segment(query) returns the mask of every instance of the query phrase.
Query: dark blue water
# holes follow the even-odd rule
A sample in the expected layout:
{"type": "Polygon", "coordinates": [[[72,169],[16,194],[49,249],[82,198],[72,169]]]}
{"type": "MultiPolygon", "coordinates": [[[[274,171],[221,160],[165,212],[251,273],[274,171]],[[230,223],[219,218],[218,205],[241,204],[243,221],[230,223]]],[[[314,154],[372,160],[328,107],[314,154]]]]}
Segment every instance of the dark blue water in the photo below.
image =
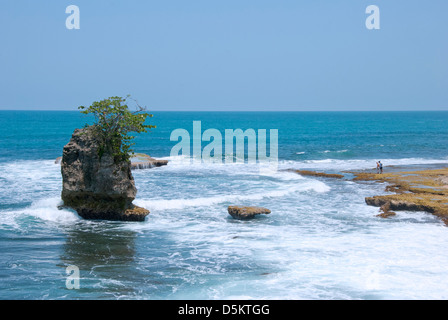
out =
{"type": "Polygon", "coordinates": [[[61,186],[60,166],[54,163],[74,130],[90,120],[77,112],[0,111],[0,299],[399,299],[448,299],[448,281],[446,275],[448,236],[447,228],[437,217],[421,212],[401,212],[392,219],[377,219],[378,208],[365,206],[364,197],[385,193],[383,185],[304,177],[282,169],[303,168],[336,172],[344,170],[373,168],[376,160],[382,160],[387,171],[390,165],[445,165],[448,160],[448,112],[313,112],[297,113],[251,112],[154,112],[153,123],[157,128],[136,138],[135,151],[171,160],[168,166],[133,172],[138,192],[135,203],[152,211],[144,223],[85,221],[69,210],[59,210],[61,186]],[[175,142],[169,141],[173,129],[183,128],[192,133],[193,121],[201,121],[202,130],[214,128],[223,133],[225,129],[278,129],[279,168],[277,172],[262,172],[252,164],[190,164],[168,157],[175,142]],[[234,221],[227,213],[228,205],[258,205],[271,208],[272,214],[250,221],[234,221]],[[66,285],[68,265],[80,269],[80,289],[69,290],[66,285]]]}
{"type": "MultiPolygon", "coordinates": [[[[448,112],[283,112],[279,113],[269,112],[153,112],[154,116],[150,122],[158,127],[136,138],[135,151],[147,153],[156,157],[165,157],[170,155],[170,150],[176,143],[169,140],[171,132],[178,128],[186,129],[192,134],[192,121],[201,121],[203,131],[210,128],[219,129],[223,134],[225,129],[279,129],[279,159],[293,160],[346,159],[374,159],[429,158],[433,159],[446,158],[448,154],[448,112]]],[[[29,111],[0,111],[0,161],[6,161],[32,159],[52,159],[61,155],[62,148],[68,141],[74,129],[79,128],[89,121],[88,117],[77,112],[29,111]]]]}

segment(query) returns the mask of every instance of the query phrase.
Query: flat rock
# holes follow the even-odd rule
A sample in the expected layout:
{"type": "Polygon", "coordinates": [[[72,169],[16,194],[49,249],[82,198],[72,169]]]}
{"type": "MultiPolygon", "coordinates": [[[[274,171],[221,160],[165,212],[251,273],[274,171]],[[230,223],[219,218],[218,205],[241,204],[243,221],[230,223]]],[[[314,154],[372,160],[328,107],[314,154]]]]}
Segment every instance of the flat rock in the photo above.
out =
{"type": "Polygon", "coordinates": [[[320,177],[329,178],[340,179],[344,178],[344,175],[338,174],[333,174],[322,172],[313,171],[307,170],[292,170],[295,172],[303,176],[307,176],[320,177]]]}
{"type": "Polygon", "coordinates": [[[263,207],[241,206],[229,206],[228,208],[228,212],[233,218],[241,220],[245,220],[254,218],[256,215],[265,214],[270,214],[271,210],[268,209],[263,207]]]}
{"type": "Polygon", "coordinates": [[[155,159],[146,154],[140,153],[136,153],[131,159],[131,168],[132,170],[139,169],[144,169],[163,166],[168,164],[168,160],[163,160],[155,159]]]}
{"type": "MultiPolygon", "coordinates": [[[[138,153],[131,157],[131,170],[143,169],[147,169],[151,168],[164,166],[168,164],[168,160],[162,160],[153,158],[148,155],[140,153],[138,153]]],[[[61,164],[62,162],[62,157],[59,157],[55,159],[55,164],[61,164]]]]}

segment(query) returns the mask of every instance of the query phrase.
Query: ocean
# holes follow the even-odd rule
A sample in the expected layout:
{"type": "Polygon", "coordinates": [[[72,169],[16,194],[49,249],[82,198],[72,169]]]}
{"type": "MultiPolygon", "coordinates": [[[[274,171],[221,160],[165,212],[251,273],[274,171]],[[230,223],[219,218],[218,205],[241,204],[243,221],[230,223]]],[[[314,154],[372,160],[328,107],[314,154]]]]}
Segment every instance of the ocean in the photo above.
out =
{"type": "Polygon", "coordinates": [[[286,169],[308,169],[334,173],[343,171],[373,169],[379,159],[387,170],[412,166],[429,167],[446,166],[448,161],[448,112],[155,112],[150,122],[158,127],[135,138],[135,151],[170,160],[168,166],[133,171],[138,193],[134,203],[151,211],[145,222],[85,221],[70,210],[58,210],[62,182],[59,165],[54,163],[75,130],[90,120],[78,112],[60,111],[0,111],[0,299],[342,299],[447,299],[448,229],[440,219],[423,212],[401,212],[389,219],[377,218],[378,208],[367,206],[363,199],[368,196],[386,194],[383,184],[301,176],[286,169]],[[244,163],[187,163],[169,156],[176,142],[170,141],[171,131],[181,128],[192,133],[193,121],[201,121],[202,130],[213,128],[222,132],[226,129],[278,129],[278,172],[261,172],[256,165],[244,163]],[[263,206],[271,209],[272,214],[248,221],[233,220],[226,211],[229,205],[263,206]],[[67,266],[77,266],[80,272],[79,289],[67,289],[67,266]]]}

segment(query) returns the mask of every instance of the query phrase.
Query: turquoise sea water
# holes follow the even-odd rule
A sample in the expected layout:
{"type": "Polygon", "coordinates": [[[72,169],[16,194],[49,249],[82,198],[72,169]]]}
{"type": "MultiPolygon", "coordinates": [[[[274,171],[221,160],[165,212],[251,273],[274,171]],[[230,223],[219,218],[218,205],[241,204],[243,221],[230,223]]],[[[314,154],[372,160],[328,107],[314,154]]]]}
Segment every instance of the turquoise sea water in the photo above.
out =
{"type": "Polygon", "coordinates": [[[136,204],[147,208],[152,212],[142,224],[83,220],[70,210],[59,210],[61,186],[60,167],[54,163],[75,129],[83,126],[88,119],[76,112],[24,111],[0,111],[0,299],[381,299],[448,298],[448,281],[446,277],[448,230],[439,219],[424,213],[401,212],[392,219],[377,219],[378,209],[364,205],[364,197],[385,193],[383,185],[304,177],[282,170],[293,168],[337,172],[354,169],[371,169],[379,159],[387,166],[441,166],[448,163],[448,112],[227,112],[154,112],[153,122],[158,128],[136,138],[135,151],[170,160],[169,166],[133,172],[138,190],[136,204]],[[175,142],[169,141],[173,129],[183,128],[192,133],[193,121],[201,121],[202,129],[279,129],[279,171],[266,174],[249,164],[190,164],[168,157],[175,142]],[[227,205],[264,205],[272,210],[272,214],[250,221],[235,221],[227,213],[227,205]],[[66,268],[69,264],[80,267],[80,290],[66,289],[66,268]]]}

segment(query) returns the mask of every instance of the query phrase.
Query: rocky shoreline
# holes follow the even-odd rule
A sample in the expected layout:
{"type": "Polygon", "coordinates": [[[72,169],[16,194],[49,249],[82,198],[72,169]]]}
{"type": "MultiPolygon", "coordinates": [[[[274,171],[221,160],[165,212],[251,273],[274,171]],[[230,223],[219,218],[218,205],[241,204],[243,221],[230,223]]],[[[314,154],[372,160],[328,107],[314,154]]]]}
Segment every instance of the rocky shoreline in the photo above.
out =
{"type": "Polygon", "coordinates": [[[435,215],[443,219],[443,221],[448,225],[448,168],[439,169],[402,171],[381,174],[369,173],[354,173],[355,176],[354,181],[373,181],[387,183],[386,191],[394,193],[392,194],[368,197],[365,200],[368,205],[380,207],[382,212],[381,216],[386,217],[394,215],[396,211],[424,211],[435,215]]]}
{"type": "MultiPolygon", "coordinates": [[[[387,183],[385,190],[387,192],[392,192],[392,194],[382,195],[376,195],[365,198],[366,204],[372,206],[379,207],[381,212],[378,216],[384,218],[390,217],[396,215],[396,211],[423,211],[434,215],[442,219],[447,226],[448,224],[448,167],[434,169],[410,168],[403,168],[403,170],[395,170],[380,174],[374,172],[358,171],[348,171],[342,172],[351,176],[350,180],[357,182],[369,182],[387,183]]],[[[327,174],[321,172],[298,170],[293,170],[299,174],[318,177],[333,178],[343,179],[344,175],[327,174]]]]}

